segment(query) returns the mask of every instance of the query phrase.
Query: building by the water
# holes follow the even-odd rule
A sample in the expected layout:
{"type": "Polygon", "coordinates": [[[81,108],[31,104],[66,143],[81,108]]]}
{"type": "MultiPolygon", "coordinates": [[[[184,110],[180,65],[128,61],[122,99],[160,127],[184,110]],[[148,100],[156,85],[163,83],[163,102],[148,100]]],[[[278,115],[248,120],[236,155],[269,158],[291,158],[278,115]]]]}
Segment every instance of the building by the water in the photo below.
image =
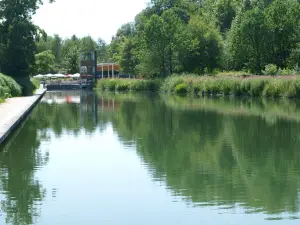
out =
{"type": "Polygon", "coordinates": [[[97,63],[96,78],[97,79],[102,78],[106,78],[111,77],[111,78],[115,77],[119,75],[120,67],[120,65],[116,63],[99,63],[98,65],[97,63]]]}

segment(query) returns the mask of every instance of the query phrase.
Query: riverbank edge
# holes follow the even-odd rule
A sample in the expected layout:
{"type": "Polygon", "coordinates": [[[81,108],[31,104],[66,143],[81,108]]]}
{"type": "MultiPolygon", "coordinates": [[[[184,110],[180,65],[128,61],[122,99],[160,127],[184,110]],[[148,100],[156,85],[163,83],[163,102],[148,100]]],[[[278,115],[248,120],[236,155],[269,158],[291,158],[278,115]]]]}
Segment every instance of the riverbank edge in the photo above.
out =
{"type": "MultiPolygon", "coordinates": [[[[33,102],[26,107],[22,112],[21,114],[17,113],[13,117],[9,122],[8,126],[7,126],[3,128],[0,127],[0,130],[4,130],[5,131],[1,134],[0,135],[0,144],[2,144],[19,125],[24,121],[31,111],[37,104],[42,98],[46,92],[46,89],[40,89],[42,90],[37,90],[35,94],[32,96],[30,97],[35,98],[33,102]]],[[[15,112],[10,112],[13,113],[15,112]]]]}
{"type": "Polygon", "coordinates": [[[238,96],[261,97],[273,97],[296,98],[300,98],[300,76],[288,77],[281,76],[281,77],[258,76],[250,77],[231,77],[227,76],[223,77],[199,76],[188,75],[180,76],[171,76],[164,79],[156,80],[130,79],[104,79],[97,82],[95,89],[103,91],[106,90],[116,92],[130,91],[135,92],[157,92],[179,94],[177,95],[185,96],[189,95],[192,96],[211,95],[238,96]]]}

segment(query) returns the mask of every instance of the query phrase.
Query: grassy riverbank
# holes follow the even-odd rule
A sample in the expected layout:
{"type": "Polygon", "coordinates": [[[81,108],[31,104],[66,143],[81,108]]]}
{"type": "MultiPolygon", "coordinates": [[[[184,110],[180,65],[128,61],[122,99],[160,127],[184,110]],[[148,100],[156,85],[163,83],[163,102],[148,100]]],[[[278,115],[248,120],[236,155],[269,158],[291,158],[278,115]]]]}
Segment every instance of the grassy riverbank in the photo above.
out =
{"type": "Polygon", "coordinates": [[[0,103],[4,101],[7,98],[11,97],[15,97],[25,95],[31,95],[35,90],[39,88],[39,81],[35,79],[27,77],[16,80],[9,76],[0,73],[0,103]]]}
{"type": "Polygon", "coordinates": [[[144,91],[149,91],[154,92],[159,91],[161,85],[161,81],[159,80],[152,80],[132,79],[102,79],[97,82],[96,88],[100,90],[117,91],[115,92],[124,91],[137,91],[135,92],[144,91]]]}
{"type": "Polygon", "coordinates": [[[205,76],[201,77],[193,76],[174,76],[166,79],[163,83],[161,87],[162,91],[170,93],[174,93],[184,95],[200,95],[204,94],[221,95],[250,96],[280,97],[295,98],[300,98],[300,80],[295,77],[274,77],[256,76],[244,77],[246,78],[238,77],[213,77],[205,76]]]}
{"type": "Polygon", "coordinates": [[[296,98],[300,98],[300,79],[295,76],[280,77],[262,76],[248,76],[244,77],[234,76],[203,76],[186,75],[182,76],[172,76],[160,81],[156,80],[117,79],[109,79],[99,80],[97,84],[97,88],[102,90],[117,91],[159,91],[167,93],[173,93],[181,95],[200,95],[204,94],[215,95],[253,96],[277,97],[296,98]]]}

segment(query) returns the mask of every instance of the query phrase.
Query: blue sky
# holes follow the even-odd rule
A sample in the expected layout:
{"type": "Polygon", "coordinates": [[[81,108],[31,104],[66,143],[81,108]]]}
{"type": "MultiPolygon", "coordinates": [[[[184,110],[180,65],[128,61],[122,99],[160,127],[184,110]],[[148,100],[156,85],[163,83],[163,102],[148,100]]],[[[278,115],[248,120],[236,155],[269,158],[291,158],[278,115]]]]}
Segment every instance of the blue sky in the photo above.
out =
{"type": "Polygon", "coordinates": [[[50,35],[58,34],[64,38],[69,37],[74,34],[80,37],[87,35],[91,35],[95,40],[100,37],[108,43],[110,42],[112,36],[122,24],[133,21],[136,14],[146,7],[146,0],[56,0],[56,2],[51,4],[47,3],[44,3],[33,17],[34,23],[41,27],[50,35]]]}

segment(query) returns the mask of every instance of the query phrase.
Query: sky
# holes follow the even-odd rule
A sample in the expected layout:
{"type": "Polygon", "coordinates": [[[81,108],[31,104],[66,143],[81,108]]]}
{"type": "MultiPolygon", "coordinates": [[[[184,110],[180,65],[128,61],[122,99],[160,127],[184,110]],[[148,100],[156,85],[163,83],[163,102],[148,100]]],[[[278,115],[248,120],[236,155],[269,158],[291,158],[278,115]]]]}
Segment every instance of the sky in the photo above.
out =
{"type": "Polygon", "coordinates": [[[46,31],[48,35],[58,34],[64,38],[70,37],[74,34],[79,37],[90,35],[96,40],[100,37],[107,43],[111,42],[111,38],[122,24],[133,21],[135,16],[146,7],[147,0],[55,0],[57,1],[49,5],[48,1],[44,0],[45,2],[37,11],[33,18],[34,23],[46,31]]]}

